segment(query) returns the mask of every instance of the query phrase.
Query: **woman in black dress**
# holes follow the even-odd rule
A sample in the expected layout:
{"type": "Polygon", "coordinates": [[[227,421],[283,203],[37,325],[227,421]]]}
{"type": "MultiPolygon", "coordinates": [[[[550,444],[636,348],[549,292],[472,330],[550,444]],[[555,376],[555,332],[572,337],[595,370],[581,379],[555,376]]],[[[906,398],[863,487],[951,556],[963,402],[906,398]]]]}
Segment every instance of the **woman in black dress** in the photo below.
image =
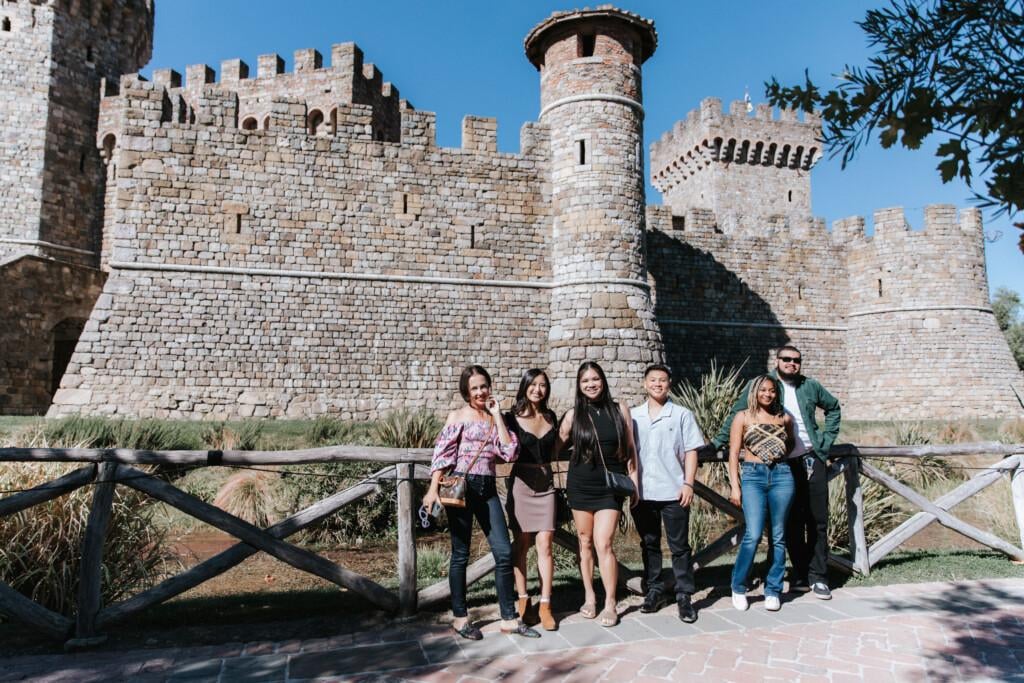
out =
{"type": "Polygon", "coordinates": [[[556,517],[556,499],[552,475],[551,462],[557,446],[557,424],[555,414],[547,406],[550,384],[548,377],[542,369],[529,369],[522,377],[513,409],[504,415],[509,431],[519,439],[520,453],[512,471],[507,502],[509,521],[514,534],[513,561],[515,584],[518,594],[517,607],[520,617],[525,620],[530,609],[527,575],[527,556],[531,545],[536,544],[541,593],[538,616],[541,625],[547,630],[555,630],[557,626],[550,608],[550,602],[554,571],[552,546],[556,517]]]}
{"type": "Polygon", "coordinates": [[[593,551],[596,550],[602,583],[605,589],[605,605],[599,616],[602,626],[613,626],[618,623],[616,607],[617,561],[611,544],[622,509],[623,499],[613,495],[606,484],[605,469],[629,475],[637,487],[636,452],[631,429],[632,422],[628,407],[612,400],[604,372],[598,364],[588,361],[581,365],[577,374],[575,407],[567,412],[560,426],[559,435],[562,441],[574,447],[568,470],[566,493],[571,507],[580,545],[580,569],[585,591],[585,601],[579,612],[585,618],[597,617],[596,596],[593,585],[593,551]]]}

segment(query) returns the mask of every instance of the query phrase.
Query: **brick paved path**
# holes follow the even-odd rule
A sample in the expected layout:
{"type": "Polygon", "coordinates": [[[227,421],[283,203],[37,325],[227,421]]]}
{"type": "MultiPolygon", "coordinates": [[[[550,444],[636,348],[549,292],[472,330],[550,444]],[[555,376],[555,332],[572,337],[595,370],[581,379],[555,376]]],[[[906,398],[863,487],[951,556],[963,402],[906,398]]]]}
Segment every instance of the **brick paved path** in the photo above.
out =
{"type": "Polygon", "coordinates": [[[0,680],[193,682],[278,681],[579,681],[584,683],[681,680],[698,676],[707,681],[871,681],[1024,681],[1024,578],[955,583],[938,583],[836,590],[834,600],[824,603],[807,594],[785,602],[781,612],[767,613],[756,599],[747,613],[735,612],[726,598],[703,602],[697,624],[687,625],[677,621],[674,605],[655,615],[640,615],[635,597],[619,606],[627,612],[619,626],[608,630],[574,615],[564,620],[559,631],[533,641],[501,635],[493,621],[485,629],[485,640],[475,643],[455,638],[447,626],[420,622],[324,639],[270,643],[251,643],[186,649],[91,653],[8,658],[0,670],[0,680]]]}

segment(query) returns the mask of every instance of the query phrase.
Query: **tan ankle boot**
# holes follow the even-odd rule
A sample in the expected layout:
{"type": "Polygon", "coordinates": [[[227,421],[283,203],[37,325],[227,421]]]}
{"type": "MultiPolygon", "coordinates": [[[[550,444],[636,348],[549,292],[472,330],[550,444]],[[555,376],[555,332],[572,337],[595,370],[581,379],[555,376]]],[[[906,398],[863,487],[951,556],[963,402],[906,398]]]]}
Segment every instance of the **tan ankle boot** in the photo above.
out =
{"type": "Polygon", "coordinates": [[[528,596],[518,598],[516,604],[516,608],[519,618],[525,622],[530,610],[530,599],[528,596]]]}
{"type": "Polygon", "coordinates": [[[538,610],[539,622],[544,629],[548,631],[553,631],[557,629],[557,625],[550,608],[550,602],[546,601],[542,601],[539,603],[538,610]]]}

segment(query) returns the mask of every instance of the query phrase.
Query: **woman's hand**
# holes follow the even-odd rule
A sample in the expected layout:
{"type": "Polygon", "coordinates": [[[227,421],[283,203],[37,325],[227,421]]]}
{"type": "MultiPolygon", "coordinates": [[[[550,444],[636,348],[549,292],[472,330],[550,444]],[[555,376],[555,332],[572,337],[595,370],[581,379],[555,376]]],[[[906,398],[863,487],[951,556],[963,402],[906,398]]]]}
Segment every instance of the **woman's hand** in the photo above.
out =
{"type": "Polygon", "coordinates": [[[494,419],[500,419],[501,415],[500,402],[493,396],[489,396],[484,406],[494,419]]]}
{"type": "Polygon", "coordinates": [[[422,500],[422,506],[430,513],[432,513],[434,505],[439,503],[439,496],[437,491],[434,487],[430,487],[422,500]]]}
{"type": "Polygon", "coordinates": [[[742,496],[741,489],[737,486],[731,486],[731,489],[729,497],[730,502],[734,505],[738,507],[742,507],[742,496]]]}

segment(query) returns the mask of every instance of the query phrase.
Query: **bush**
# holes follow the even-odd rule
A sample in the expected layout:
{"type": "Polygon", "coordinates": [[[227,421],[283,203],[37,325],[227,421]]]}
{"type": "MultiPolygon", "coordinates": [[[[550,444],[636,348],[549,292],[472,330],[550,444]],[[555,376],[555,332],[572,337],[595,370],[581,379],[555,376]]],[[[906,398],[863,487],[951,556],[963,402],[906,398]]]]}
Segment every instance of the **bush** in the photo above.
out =
{"type": "Polygon", "coordinates": [[[727,370],[719,368],[714,360],[708,373],[702,375],[699,386],[688,383],[684,383],[678,386],[673,398],[676,402],[692,411],[704,435],[709,439],[718,433],[728,417],[734,404],[742,392],[745,383],[740,375],[742,366],[727,370]]]}
{"type": "Polygon", "coordinates": [[[1001,424],[998,431],[999,439],[1005,443],[1018,444],[1024,443],[1024,418],[1017,418],[1015,419],[1008,419],[1001,424]]]}
{"type": "Polygon", "coordinates": [[[248,522],[261,528],[266,528],[278,519],[277,498],[274,490],[277,484],[277,477],[274,473],[259,471],[240,471],[230,476],[218,492],[213,502],[215,506],[248,522]]]}
{"type": "Polygon", "coordinates": [[[391,413],[386,417],[375,423],[371,431],[373,441],[377,445],[395,448],[428,448],[433,446],[438,434],[443,426],[443,422],[432,413],[424,410],[414,411],[400,410],[391,413]]]}
{"type": "Polygon", "coordinates": [[[248,420],[229,427],[225,422],[209,424],[203,431],[202,440],[208,448],[216,450],[241,450],[245,451],[258,450],[265,424],[257,420],[248,420]]]}
{"type": "Polygon", "coordinates": [[[132,420],[73,416],[46,423],[42,428],[43,436],[53,447],[120,448],[142,450],[194,450],[202,448],[202,441],[187,424],[162,421],[152,419],[132,420]]]}
{"type": "Polygon", "coordinates": [[[417,581],[434,582],[448,575],[449,566],[451,555],[449,546],[442,544],[438,544],[417,549],[417,581]]]}
{"type": "MultiPolygon", "coordinates": [[[[74,611],[79,581],[81,544],[94,489],[88,485],[62,497],[0,519],[0,578],[18,592],[55,611],[70,616],[74,611]]],[[[120,486],[115,488],[112,516],[104,550],[102,577],[102,592],[104,603],[118,600],[154,584],[161,576],[171,556],[164,545],[164,533],[153,524],[150,501],[141,494],[120,486]]],[[[63,464],[7,463],[0,471],[0,488],[6,490],[30,488],[65,474],[73,468],[63,464]]]]}

